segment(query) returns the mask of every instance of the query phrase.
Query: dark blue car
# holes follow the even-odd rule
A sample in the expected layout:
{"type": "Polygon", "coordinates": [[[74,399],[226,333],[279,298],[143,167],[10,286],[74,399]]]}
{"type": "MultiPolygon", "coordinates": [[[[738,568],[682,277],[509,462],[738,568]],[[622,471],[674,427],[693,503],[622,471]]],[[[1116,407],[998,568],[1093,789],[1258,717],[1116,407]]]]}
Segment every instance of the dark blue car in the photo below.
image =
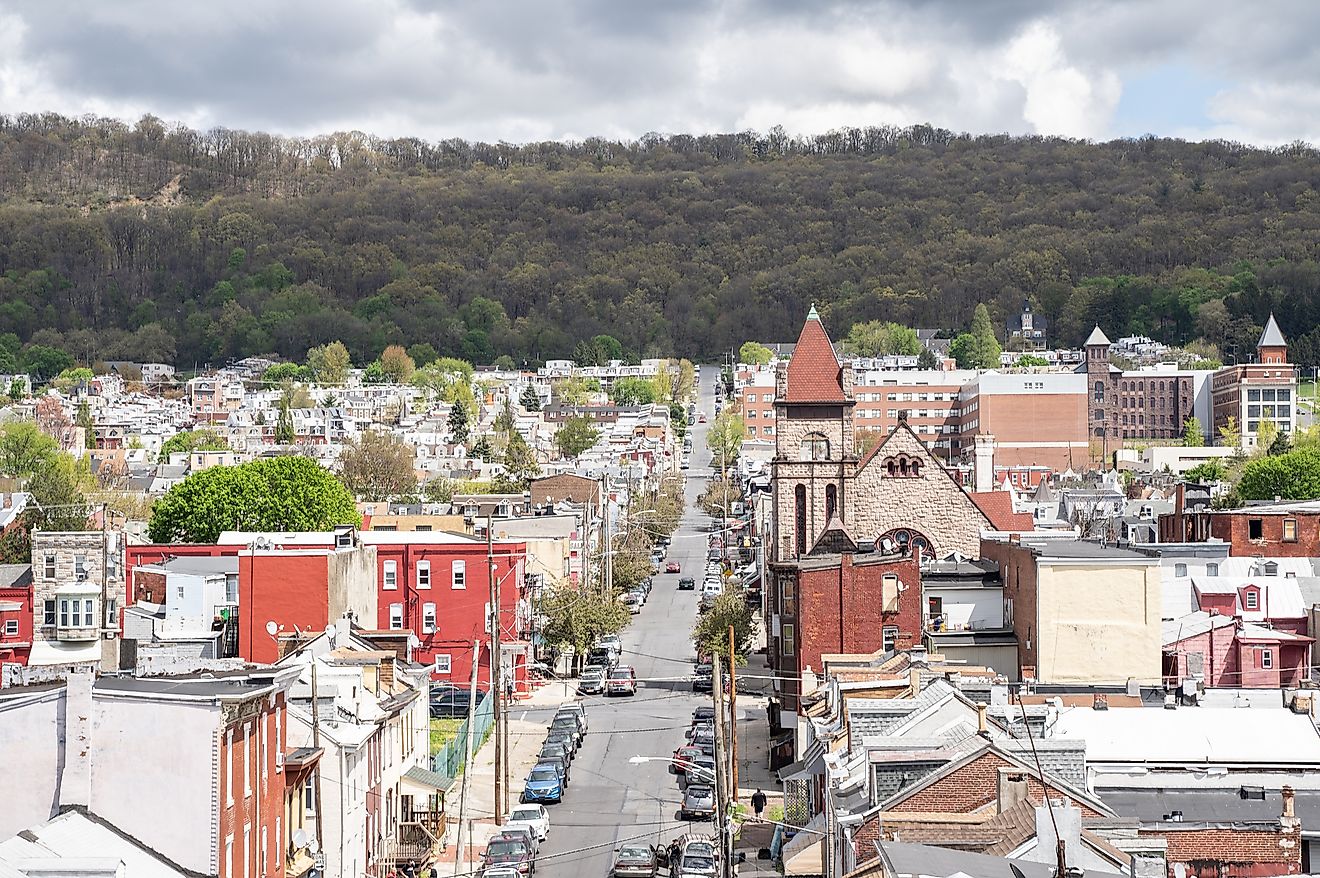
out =
{"type": "Polygon", "coordinates": [[[559,773],[554,766],[547,763],[540,763],[533,768],[526,779],[521,801],[525,803],[557,803],[562,800],[563,790],[563,780],[559,773]]]}

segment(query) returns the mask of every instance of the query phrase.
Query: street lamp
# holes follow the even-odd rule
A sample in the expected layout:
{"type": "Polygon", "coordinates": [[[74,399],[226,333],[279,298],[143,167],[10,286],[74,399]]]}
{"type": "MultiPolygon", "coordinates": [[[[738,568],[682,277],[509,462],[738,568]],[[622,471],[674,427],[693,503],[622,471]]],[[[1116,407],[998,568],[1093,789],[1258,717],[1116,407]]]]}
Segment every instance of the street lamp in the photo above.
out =
{"type": "MultiPolygon", "coordinates": [[[[722,873],[726,878],[732,878],[732,815],[727,809],[728,797],[723,788],[722,774],[716,765],[713,778],[716,803],[716,812],[714,821],[720,842],[722,873]]],[[[637,755],[629,758],[629,763],[634,765],[652,761],[664,761],[678,765],[683,765],[687,769],[696,769],[704,773],[710,770],[688,760],[671,756],[645,756],[637,755]]]]}

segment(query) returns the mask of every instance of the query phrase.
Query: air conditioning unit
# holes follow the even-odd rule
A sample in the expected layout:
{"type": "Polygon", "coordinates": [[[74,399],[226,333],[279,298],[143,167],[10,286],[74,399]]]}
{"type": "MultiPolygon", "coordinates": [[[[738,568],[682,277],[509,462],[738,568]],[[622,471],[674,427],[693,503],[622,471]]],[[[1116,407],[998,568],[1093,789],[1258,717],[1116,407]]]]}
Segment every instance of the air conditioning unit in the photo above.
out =
{"type": "Polygon", "coordinates": [[[275,755],[275,769],[277,773],[281,772],[285,761],[285,754],[278,750],[275,755]]]}

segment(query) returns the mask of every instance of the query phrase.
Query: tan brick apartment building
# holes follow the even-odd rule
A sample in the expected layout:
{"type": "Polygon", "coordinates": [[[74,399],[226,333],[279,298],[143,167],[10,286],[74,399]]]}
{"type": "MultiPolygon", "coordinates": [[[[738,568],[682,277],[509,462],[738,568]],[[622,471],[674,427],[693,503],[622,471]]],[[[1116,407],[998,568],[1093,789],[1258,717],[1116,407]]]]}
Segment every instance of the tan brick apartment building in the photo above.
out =
{"type": "Polygon", "coordinates": [[[1233,417],[1241,431],[1244,447],[1251,447],[1256,444],[1260,423],[1272,420],[1280,432],[1293,433],[1296,423],[1297,369],[1287,362],[1287,344],[1272,313],[1257,344],[1257,363],[1229,366],[1217,371],[1213,378],[1213,425],[1215,436],[1233,417]]]}

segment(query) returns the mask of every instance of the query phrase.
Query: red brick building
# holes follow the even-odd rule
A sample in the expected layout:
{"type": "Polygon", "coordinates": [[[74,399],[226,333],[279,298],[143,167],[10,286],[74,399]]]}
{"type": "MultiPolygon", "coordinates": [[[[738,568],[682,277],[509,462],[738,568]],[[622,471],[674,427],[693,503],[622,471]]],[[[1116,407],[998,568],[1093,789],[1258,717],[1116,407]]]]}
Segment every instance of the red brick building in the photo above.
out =
{"type": "Polygon", "coordinates": [[[1176,498],[1174,511],[1159,517],[1159,542],[1205,542],[1213,539],[1229,543],[1231,556],[1302,557],[1320,557],[1320,501],[1297,501],[1245,507],[1231,510],[1206,510],[1188,511],[1184,505],[1181,491],[1176,498]]]}
{"type": "Polygon", "coordinates": [[[916,552],[902,554],[858,553],[856,544],[836,520],[823,534],[810,554],[796,561],[771,565],[770,579],[774,586],[766,592],[771,633],[768,655],[770,666],[781,687],[781,709],[796,712],[802,672],[808,668],[820,673],[824,654],[863,654],[885,649],[904,649],[919,641],[922,629],[921,580],[916,552]]]}
{"type": "Polygon", "coordinates": [[[1294,790],[1286,785],[1282,791],[1282,814],[1277,820],[1246,823],[1198,823],[1162,822],[1140,829],[1140,835],[1164,838],[1167,842],[1166,858],[1169,878],[1268,878],[1303,874],[1303,852],[1307,846],[1302,837],[1301,822],[1295,815],[1294,790]]]}
{"type": "Polygon", "coordinates": [[[30,564],[16,565],[0,565],[0,664],[11,663],[26,665],[33,641],[33,584],[30,564]]]}

